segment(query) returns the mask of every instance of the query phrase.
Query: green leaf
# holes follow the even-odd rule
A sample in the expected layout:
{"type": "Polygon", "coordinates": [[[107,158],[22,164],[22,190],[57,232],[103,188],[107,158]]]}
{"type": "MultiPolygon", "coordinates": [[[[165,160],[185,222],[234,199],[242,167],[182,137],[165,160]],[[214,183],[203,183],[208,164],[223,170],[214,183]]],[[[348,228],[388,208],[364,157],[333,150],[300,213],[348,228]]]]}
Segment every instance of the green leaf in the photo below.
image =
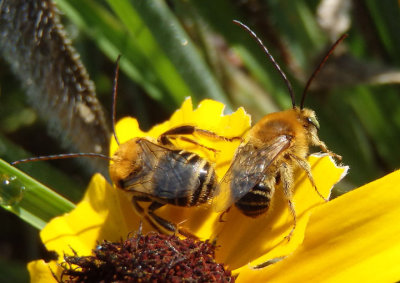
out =
{"type": "MultiPolygon", "coordinates": [[[[58,193],[75,202],[81,199],[87,185],[72,179],[68,174],[57,169],[45,162],[27,162],[18,167],[27,174],[32,176],[39,181],[43,182],[48,186],[53,187],[58,193]]],[[[26,151],[6,138],[3,134],[0,133],[0,158],[6,161],[10,162],[34,156],[33,154],[26,151]]]]}

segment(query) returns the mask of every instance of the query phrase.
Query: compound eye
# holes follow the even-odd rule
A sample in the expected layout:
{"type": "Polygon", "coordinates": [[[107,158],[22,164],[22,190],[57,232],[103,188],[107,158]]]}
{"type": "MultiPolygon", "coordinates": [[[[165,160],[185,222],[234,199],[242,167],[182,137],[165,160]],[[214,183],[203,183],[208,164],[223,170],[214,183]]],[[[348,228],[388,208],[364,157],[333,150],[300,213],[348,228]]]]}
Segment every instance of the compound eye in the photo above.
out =
{"type": "Polygon", "coordinates": [[[308,123],[313,125],[314,126],[318,129],[320,129],[320,126],[318,120],[317,121],[316,117],[308,117],[307,120],[308,123]]]}

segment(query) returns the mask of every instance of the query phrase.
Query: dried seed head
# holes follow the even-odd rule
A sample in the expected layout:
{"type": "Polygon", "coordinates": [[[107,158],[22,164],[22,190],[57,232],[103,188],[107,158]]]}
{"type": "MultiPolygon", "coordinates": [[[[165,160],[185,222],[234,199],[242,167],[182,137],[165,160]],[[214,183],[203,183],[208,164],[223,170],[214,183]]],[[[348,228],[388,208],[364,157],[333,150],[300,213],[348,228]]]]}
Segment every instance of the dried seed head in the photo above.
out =
{"type": "Polygon", "coordinates": [[[215,246],[208,242],[197,241],[189,238],[182,240],[175,236],[169,236],[156,233],[150,233],[147,235],[137,235],[120,243],[116,243],[105,241],[99,245],[94,251],[94,255],[90,256],[80,257],[75,251],[73,256],[64,256],[65,261],[60,265],[63,269],[60,281],[65,282],[154,282],[234,282],[234,277],[231,276],[231,272],[224,269],[223,264],[216,263],[214,259],[215,251],[215,246]]]}

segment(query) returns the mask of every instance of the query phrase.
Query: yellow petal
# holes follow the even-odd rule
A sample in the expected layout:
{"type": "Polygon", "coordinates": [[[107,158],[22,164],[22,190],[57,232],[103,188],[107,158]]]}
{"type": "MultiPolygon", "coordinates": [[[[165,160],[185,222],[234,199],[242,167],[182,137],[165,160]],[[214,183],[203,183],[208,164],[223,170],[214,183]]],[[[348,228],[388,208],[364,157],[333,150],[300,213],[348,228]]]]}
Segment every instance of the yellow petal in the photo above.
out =
{"type": "MultiPolygon", "coordinates": [[[[136,119],[129,117],[125,117],[118,121],[117,125],[116,126],[117,137],[120,143],[123,143],[133,138],[134,137],[141,137],[145,135],[145,133],[140,130],[138,122],[136,119]]],[[[117,150],[118,146],[114,138],[114,136],[111,140],[110,147],[110,155],[112,156],[115,152],[117,150]]]]}
{"type": "Polygon", "coordinates": [[[57,266],[54,262],[52,263],[47,263],[43,260],[36,260],[36,261],[29,262],[27,267],[30,274],[30,282],[33,283],[39,282],[37,283],[57,282],[57,280],[56,280],[51,272],[51,270],[57,270],[57,266]]]}
{"type": "Polygon", "coordinates": [[[119,210],[119,205],[115,197],[110,196],[109,191],[113,189],[109,186],[104,178],[97,173],[93,178],[90,184],[86,195],[73,211],[63,216],[52,219],[40,233],[43,242],[48,250],[56,251],[59,255],[63,255],[64,252],[71,253],[71,247],[81,255],[89,255],[97,240],[101,239],[101,235],[104,229],[103,226],[109,213],[113,207],[119,210]]]}
{"type": "Polygon", "coordinates": [[[289,257],[275,264],[260,270],[243,269],[237,281],[244,281],[263,282],[267,281],[294,282],[300,279],[304,282],[397,282],[400,278],[400,243],[399,239],[400,231],[399,221],[400,217],[400,171],[395,172],[346,194],[318,208],[311,217],[306,231],[304,243],[289,257]]]}
{"type": "MultiPolygon", "coordinates": [[[[80,256],[90,255],[98,242],[103,240],[116,241],[127,237],[128,233],[138,230],[140,220],[134,212],[131,203],[124,193],[111,187],[101,174],[95,174],[92,179],[83,200],[76,207],[73,211],[62,216],[52,219],[40,233],[41,238],[47,249],[51,251],[55,251],[60,256],[59,261],[61,261],[64,254],[73,254],[73,250],[77,252],[80,256]]],[[[60,270],[54,267],[53,271],[60,276],[60,270]]],[[[31,278],[38,275],[31,273],[31,278]]],[[[49,268],[43,270],[50,272],[49,268]]],[[[43,263],[37,263],[40,267],[43,263]]],[[[147,231],[151,228],[146,226],[147,231]]],[[[31,262],[32,266],[36,266],[31,262]]]]}

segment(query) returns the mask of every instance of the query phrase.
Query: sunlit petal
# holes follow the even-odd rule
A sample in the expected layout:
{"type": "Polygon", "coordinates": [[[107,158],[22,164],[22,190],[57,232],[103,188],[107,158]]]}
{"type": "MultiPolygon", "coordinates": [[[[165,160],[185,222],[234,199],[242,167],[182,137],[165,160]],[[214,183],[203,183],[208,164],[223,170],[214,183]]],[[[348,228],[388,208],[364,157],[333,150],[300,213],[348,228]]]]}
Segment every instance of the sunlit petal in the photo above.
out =
{"type": "Polygon", "coordinates": [[[29,262],[27,267],[30,274],[30,277],[31,283],[34,283],[39,282],[37,283],[57,282],[52,273],[51,274],[51,270],[57,270],[57,266],[55,262],[47,263],[43,260],[36,260],[36,261],[29,262]]]}

